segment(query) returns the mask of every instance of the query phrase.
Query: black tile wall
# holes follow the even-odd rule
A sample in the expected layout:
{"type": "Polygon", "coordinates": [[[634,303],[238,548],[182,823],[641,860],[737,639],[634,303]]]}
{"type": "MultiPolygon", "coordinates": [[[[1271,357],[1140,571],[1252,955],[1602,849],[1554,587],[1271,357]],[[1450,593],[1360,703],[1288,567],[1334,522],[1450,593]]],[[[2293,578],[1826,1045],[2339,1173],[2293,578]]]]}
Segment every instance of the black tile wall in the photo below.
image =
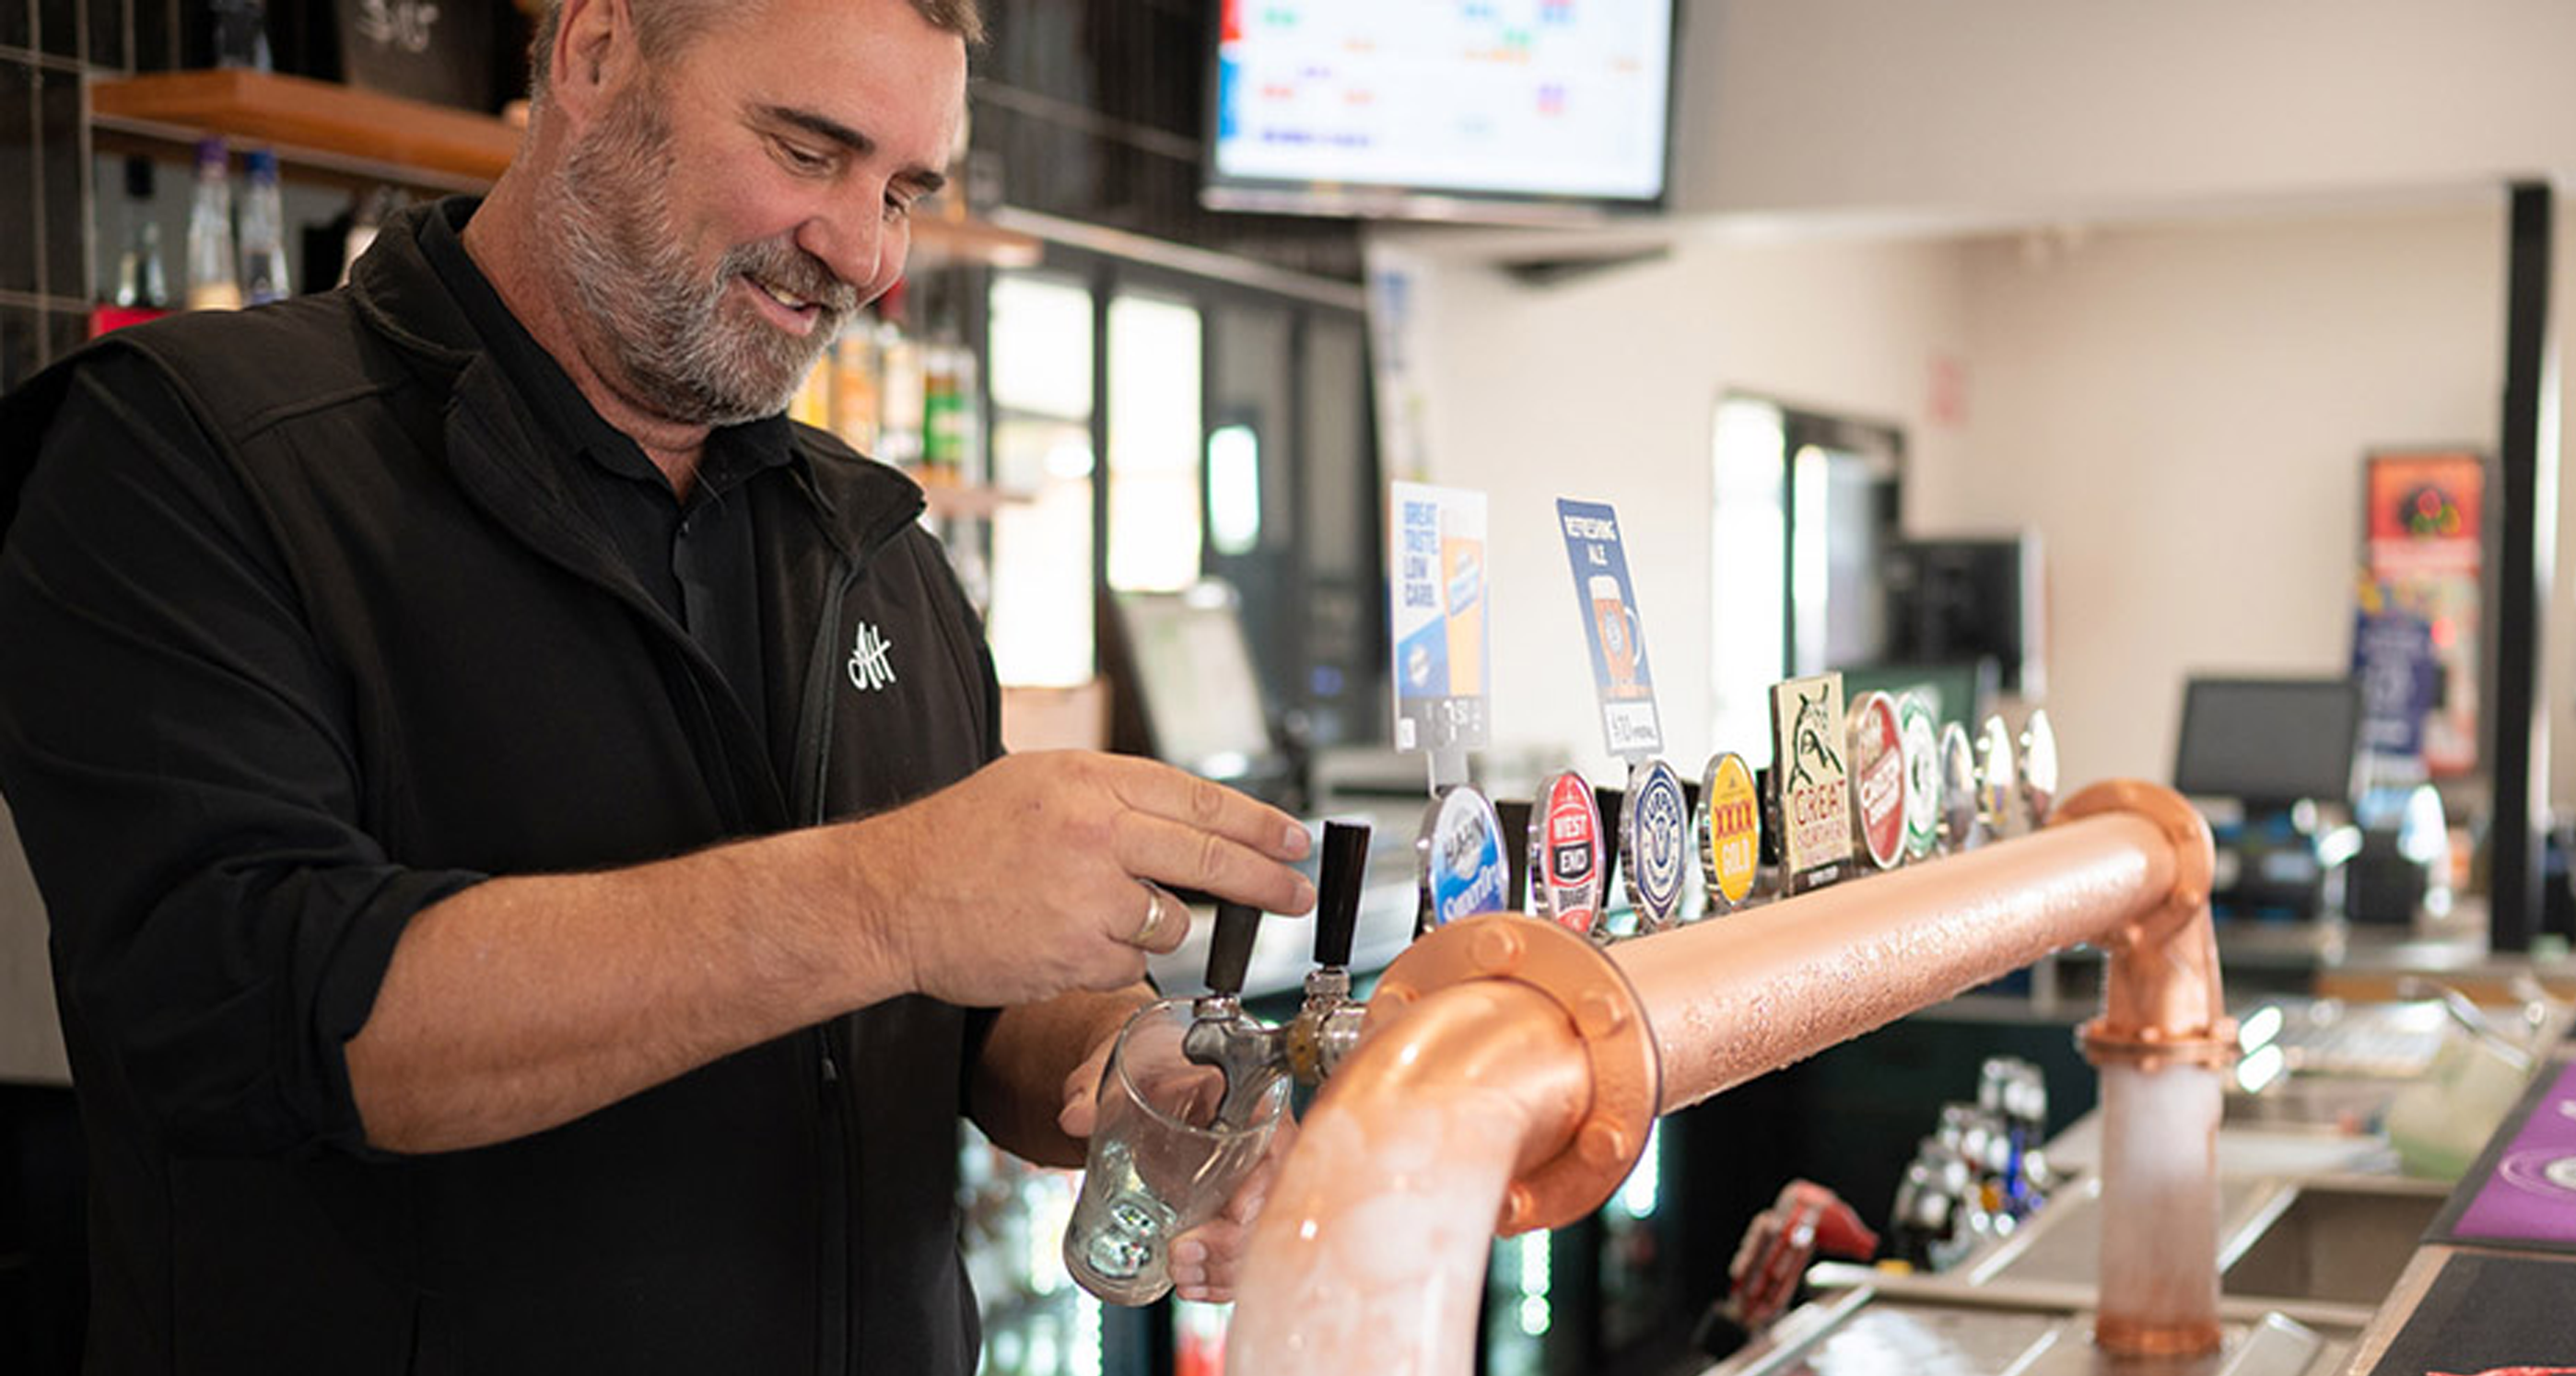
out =
{"type": "Polygon", "coordinates": [[[37,72],[37,141],[44,214],[43,293],[59,298],[86,301],[93,293],[87,265],[87,159],[82,155],[83,113],[80,77],[72,73],[47,69],[37,72]]]}
{"type": "Polygon", "coordinates": [[[45,313],[42,361],[48,363],[66,356],[88,340],[89,314],[86,310],[54,310],[45,313]]]}
{"type": "Polygon", "coordinates": [[[34,11],[34,0],[0,0],[0,46],[20,48],[33,48],[32,18],[34,11]]]}
{"type": "Polygon", "coordinates": [[[40,312],[28,308],[0,305],[0,391],[12,387],[32,374],[39,365],[43,326],[40,312]]]}
{"type": "Polygon", "coordinates": [[[136,0],[86,0],[88,27],[83,60],[92,67],[129,71],[134,63],[126,45],[129,26],[128,11],[136,0]]]}
{"type": "Polygon", "coordinates": [[[168,70],[179,66],[176,48],[178,43],[177,0],[131,0],[130,14],[134,69],[141,72],[168,70]]]}
{"type": "Polygon", "coordinates": [[[40,49],[54,56],[76,60],[80,55],[84,27],[81,0],[37,0],[36,21],[40,49]]]}
{"type": "Polygon", "coordinates": [[[0,290],[33,294],[40,288],[37,235],[38,175],[35,111],[35,69],[24,63],[0,58],[0,290]]]}

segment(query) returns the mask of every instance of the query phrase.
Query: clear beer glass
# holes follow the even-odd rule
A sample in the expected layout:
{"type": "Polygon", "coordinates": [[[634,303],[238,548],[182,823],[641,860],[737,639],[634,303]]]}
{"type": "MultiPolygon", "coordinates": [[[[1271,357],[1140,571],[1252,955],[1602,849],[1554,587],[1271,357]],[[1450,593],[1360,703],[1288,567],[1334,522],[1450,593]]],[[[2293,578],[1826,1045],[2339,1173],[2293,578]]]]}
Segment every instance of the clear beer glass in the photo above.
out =
{"type": "Polygon", "coordinates": [[[1189,1000],[1166,1000],[1140,1008],[1123,1028],[1102,1074],[1096,1123],[1088,1144],[1085,1174],[1063,1242],[1063,1258],[1075,1281],[1103,1301],[1128,1306],[1149,1304],[1170,1289],[1168,1248],[1172,1238],[1214,1217],[1259,1163],[1286,1109],[1291,1084],[1285,1076],[1272,1080],[1237,1126],[1218,1121],[1226,1080],[1218,1069],[1188,1062],[1181,1044],[1194,1015],[1189,1000]]]}

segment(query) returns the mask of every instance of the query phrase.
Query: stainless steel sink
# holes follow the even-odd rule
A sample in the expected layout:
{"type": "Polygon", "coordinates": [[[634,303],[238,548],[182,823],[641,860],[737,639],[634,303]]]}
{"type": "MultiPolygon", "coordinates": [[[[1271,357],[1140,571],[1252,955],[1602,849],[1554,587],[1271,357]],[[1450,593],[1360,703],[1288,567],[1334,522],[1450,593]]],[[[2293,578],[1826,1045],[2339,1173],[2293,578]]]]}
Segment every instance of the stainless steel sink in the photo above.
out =
{"type": "Polygon", "coordinates": [[[2223,1254],[2222,1290],[2229,1294],[2292,1298],[2375,1306],[2389,1294],[2448,1193],[2440,1183],[2391,1178],[2299,1183],[2265,1200],[2264,1210],[2223,1254]]]}

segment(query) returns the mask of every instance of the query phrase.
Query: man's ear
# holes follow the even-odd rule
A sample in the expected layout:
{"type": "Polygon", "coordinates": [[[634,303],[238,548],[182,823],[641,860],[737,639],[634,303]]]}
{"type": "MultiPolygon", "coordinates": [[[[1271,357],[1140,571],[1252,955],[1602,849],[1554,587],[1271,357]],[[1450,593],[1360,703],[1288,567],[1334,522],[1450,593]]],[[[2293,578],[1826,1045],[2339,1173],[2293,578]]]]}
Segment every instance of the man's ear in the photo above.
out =
{"type": "Polygon", "coordinates": [[[581,123],[600,106],[603,98],[633,76],[640,63],[629,0],[563,0],[561,19],[547,60],[550,93],[554,101],[581,123]]]}

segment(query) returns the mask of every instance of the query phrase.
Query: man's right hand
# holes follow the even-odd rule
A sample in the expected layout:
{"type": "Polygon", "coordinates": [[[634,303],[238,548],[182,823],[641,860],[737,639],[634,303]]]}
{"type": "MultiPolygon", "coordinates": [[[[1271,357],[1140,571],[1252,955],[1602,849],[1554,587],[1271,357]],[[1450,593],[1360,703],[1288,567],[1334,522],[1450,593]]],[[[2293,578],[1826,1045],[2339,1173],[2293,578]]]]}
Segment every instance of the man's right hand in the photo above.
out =
{"type": "Polygon", "coordinates": [[[960,1005],[995,1006],[1027,1002],[1070,989],[1108,990],[1142,978],[1147,955],[1177,949],[1190,926],[1184,906],[1166,896],[1164,920],[1147,945],[1134,944],[1154,897],[1142,880],[1203,891],[1275,913],[1306,913],[1315,901],[1312,885],[1285,863],[1304,857],[1311,843],[1305,829],[1285,813],[1168,766],[1134,757],[1056,751],[1006,757],[947,789],[889,813],[847,824],[864,918],[883,956],[908,975],[907,986],[960,1005]]]}

